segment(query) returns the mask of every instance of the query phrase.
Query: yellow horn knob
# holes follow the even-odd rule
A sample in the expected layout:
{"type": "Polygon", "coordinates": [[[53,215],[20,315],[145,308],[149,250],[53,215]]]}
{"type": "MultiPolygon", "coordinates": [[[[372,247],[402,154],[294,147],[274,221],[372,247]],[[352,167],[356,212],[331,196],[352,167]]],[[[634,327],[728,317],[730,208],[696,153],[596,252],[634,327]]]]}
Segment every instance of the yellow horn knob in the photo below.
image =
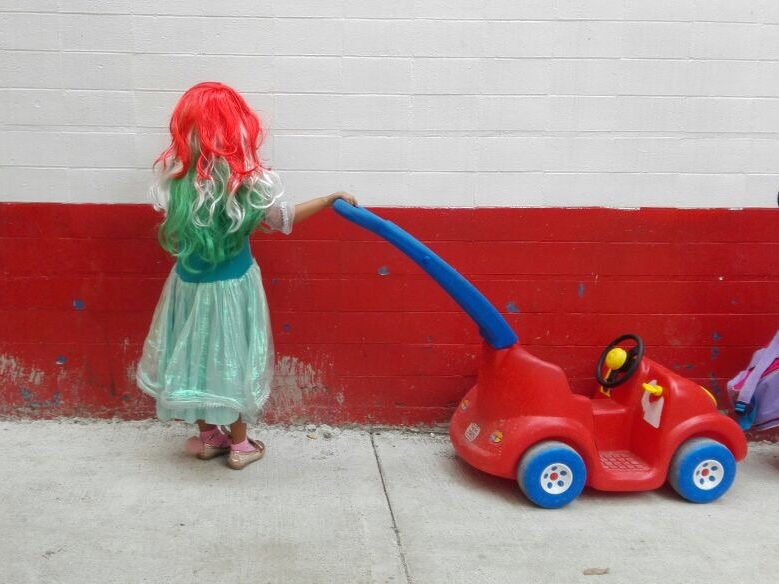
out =
{"type": "Polygon", "coordinates": [[[607,355],[605,362],[607,366],[610,370],[617,370],[621,368],[625,363],[627,359],[627,352],[621,348],[617,347],[610,350],[607,355]]]}

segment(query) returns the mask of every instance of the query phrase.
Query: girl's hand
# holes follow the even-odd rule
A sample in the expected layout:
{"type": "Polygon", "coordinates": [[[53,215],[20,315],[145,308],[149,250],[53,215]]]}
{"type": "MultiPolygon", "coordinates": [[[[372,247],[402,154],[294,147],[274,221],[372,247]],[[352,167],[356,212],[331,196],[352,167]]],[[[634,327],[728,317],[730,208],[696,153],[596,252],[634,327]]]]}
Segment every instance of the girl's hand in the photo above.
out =
{"type": "Polygon", "coordinates": [[[336,200],[341,199],[354,206],[358,205],[356,198],[350,194],[342,191],[338,191],[328,196],[327,201],[327,205],[331,207],[336,200]]]}
{"type": "Polygon", "coordinates": [[[354,206],[357,206],[357,201],[353,196],[345,192],[339,191],[326,196],[321,196],[299,204],[295,205],[295,212],[293,223],[294,225],[320,212],[326,208],[332,206],[336,200],[341,199],[354,206]]]}

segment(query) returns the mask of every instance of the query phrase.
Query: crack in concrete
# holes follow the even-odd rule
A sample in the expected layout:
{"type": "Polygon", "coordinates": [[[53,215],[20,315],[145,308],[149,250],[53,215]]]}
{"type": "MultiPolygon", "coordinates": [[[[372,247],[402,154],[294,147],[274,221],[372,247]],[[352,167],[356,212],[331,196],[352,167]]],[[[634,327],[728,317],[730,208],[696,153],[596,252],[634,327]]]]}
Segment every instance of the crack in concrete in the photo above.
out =
{"type": "Polygon", "coordinates": [[[371,431],[370,436],[371,443],[380,477],[385,498],[390,515],[396,542],[399,552],[406,579],[407,584],[413,584],[407,560],[392,504],[388,492],[386,483],[384,470],[381,463],[374,438],[375,434],[371,431]]]}

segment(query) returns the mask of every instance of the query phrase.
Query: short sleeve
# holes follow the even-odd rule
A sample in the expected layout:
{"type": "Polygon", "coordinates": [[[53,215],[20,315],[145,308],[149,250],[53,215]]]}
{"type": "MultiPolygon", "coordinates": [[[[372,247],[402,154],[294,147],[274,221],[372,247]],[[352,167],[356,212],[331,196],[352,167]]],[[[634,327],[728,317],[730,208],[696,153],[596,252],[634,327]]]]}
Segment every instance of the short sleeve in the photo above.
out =
{"type": "Polygon", "coordinates": [[[266,209],[263,221],[263,225],[271,230],[279,231],[287,235],[291,233],[294,221],[295,207],[285,200],[279,198],[275,200],[271,206],[266,209]]]}
{"type": "Polygon", "coordinates": [[[266,228],[270,230],[279,231],[287,235],[291,233],[294,222],[295,209],[294,205],[285,200],[284,195],[284,186],[279,176],[275,172],[265,171],[261,181],[268,193],[268,198],[272,203],[266,209],[262,224],[266,228]]]}

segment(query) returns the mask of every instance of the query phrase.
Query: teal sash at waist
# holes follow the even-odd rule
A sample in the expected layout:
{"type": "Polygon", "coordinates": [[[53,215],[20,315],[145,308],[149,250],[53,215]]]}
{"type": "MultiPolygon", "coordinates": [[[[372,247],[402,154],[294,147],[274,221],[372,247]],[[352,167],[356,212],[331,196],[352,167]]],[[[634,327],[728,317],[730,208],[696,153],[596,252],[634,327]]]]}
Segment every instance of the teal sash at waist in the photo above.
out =
{"type": "Polygon", "coordinates": [[[245,274],[254,262],[248,239],[239,253],[231,259],[212,265],[198,256],[190,256],[188,263],[194,271],[187,269],[178,261],[175,267],[177,275],[185,282],[198,283],[206,283],[239,278],[245,274]]]}

